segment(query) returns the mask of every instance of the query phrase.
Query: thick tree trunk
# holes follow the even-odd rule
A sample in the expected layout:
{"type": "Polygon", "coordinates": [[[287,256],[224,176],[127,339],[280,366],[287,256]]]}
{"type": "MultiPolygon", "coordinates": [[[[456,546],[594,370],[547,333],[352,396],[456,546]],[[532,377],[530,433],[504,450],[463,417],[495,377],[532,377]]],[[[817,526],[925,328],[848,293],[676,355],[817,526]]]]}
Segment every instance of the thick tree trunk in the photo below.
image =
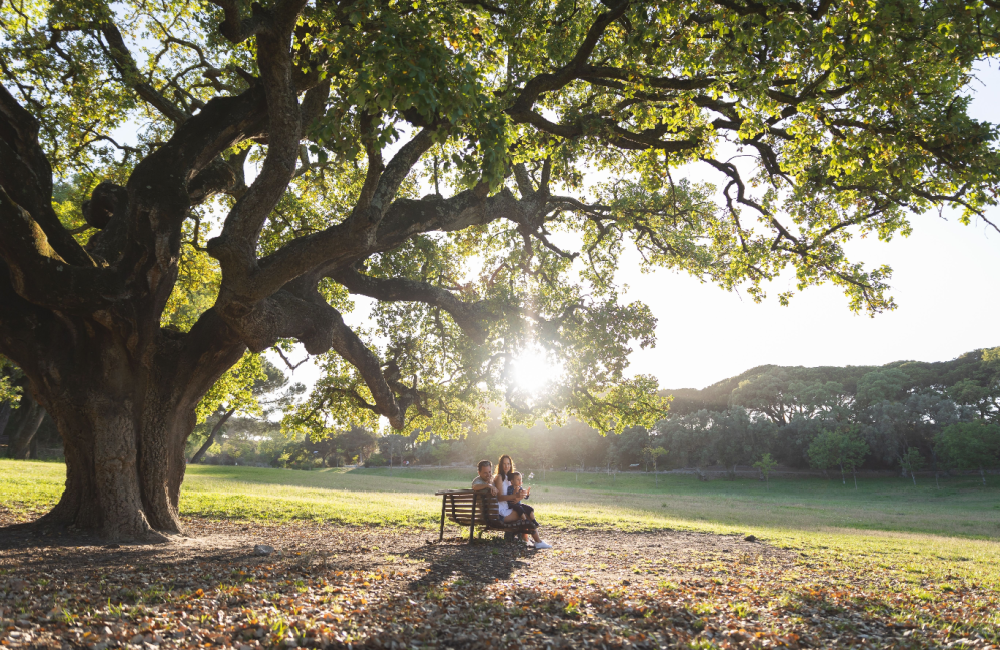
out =
{"type": "Polygon", "coordinates": [[[154,402],[154,395],[144,404],[125,398],[115,399],[109,395],[92,394],[89,403],[67,402],[54,404],[53,415],[63,439],[67,469],[66,487],[60,502],[45,518],[50,522],[100,530],[109,539],[143,539],[157,536],[154,532],[181,533],[178,509],[179,491],[184,472],[183,441],[193,427],[193,413],[173,412],[154,402]]]}
{"type": "Polygon", "coordinates": [[[217,434],[226,421],[235,413],[235,407],[225,412],[214,426],[205,442],[188,462],[191,464],[199,463],[205,454],[214,442],[217,434]]]}
{"type": "Polygon", "coordinates": [[[294,86],[289,45],[294,16],[283,16],[281,26],[261,30],[258,51],[264,82],[236,97],[216,98],[190,117],[181,114],[174,135],[135,166],[125,187],[101,182],[81,208],[84,219],[97,230],[83,248],[76,243],[51,209],[52,168],[38,139],[39,123],[0,84],[0,232],[0,353],[17,364],[29,380],[31,394],[51,416],[62,438],[66,462],[66,488],[61,498],[44,522],[98,530],[110,539],[146,539],[180,531],[177,504],[185,469],[184,445],[195,424],[195,406],[218,378],[238,361],[250,341],[257,352],[286,337],[308,340],[309,352],[329,350],[333,314],[278,287],[304,271],[275,276],[263,285],[245,275],[256,268],[254,253],[261,225],[282,195],[295,169],[302,119],[294,86]],[[225,190],[248,197],[231,213],[224,236],[217,237],[216,255],[228,268],[216,306],[203,313],[188,333],[161,328],[161,317],[176,282],[183,227],[192,207],[225,190]],[[227,149],[267,131],[269,144],[263,170],[249,190],[243,182],[242,159],[233,167],[218,158],[227,149]],[[271,293],[282,297],[265,303],[271,293]]]}
{"type": "Polygon", "coordinates": [[[70,326],[70,335],[48,337],[59,342],[34,351],[38,362],[20,363],[30,379],[30,391],[53,420],[63,441],[66,466],[66,488],[59,502],[42,522],[91,529],[112,540],[164,539],[164,534],[182,533],[178,511],[179,493],[186,465],[183,447],[195,424],[195,405],[221,374],[239,359],[246,347],[236,343],[215,348],[195,344],[215,332],[191,331],[186,351],[170,333],[162,333],[156,321],[144,337],[136,334],[144,329],[124,320],[100,323],[82,319],[60,321],[62,327],[70,326]]]}

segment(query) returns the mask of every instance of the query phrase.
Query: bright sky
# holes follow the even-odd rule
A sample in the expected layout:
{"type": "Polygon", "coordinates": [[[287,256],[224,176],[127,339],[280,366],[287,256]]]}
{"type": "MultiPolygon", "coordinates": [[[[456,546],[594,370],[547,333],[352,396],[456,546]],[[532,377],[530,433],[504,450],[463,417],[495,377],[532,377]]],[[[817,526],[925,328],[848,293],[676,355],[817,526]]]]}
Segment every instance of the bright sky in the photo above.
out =
{"type": "Polygon", "coordinates": [[[871,318],[849,312],[844,294],[832,286],[813,287],[794,297],[788,307],[781,307],[773,296],[786,289],[794,289],[794,276],[773,283],[767,301],[756,305],[748,296],[728,292],[688,277],[662,271],[646,275],[623,271],[620,277],[631,286],[626,298],[648,303],[659,320],[656,349],[632,353],[632,372],[654,374],[665,388],[702,387],[761,364],[816,366],[871,365],[906,359],[928,361],[948,360],[975,348],[1000,346],[1000,306],[996,286],[1000,276],[1000,234],[977,227],[968,227],[930,215],[913,218],[914,235],[885,244],[875,241],[856,242],[848,252],[868,266],[885,263],[895,269],[891,284],[898,309],[871,318]]]}

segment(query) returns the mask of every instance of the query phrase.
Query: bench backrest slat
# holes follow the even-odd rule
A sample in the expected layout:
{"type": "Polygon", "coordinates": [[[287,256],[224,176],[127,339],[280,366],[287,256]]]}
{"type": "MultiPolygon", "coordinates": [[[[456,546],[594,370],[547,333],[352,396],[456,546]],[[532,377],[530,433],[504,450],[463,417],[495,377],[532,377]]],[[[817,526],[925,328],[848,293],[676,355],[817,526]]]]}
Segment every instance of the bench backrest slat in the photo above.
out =
{"type": "Polygon", "coordinates": [[[470,525],[473,509],[473,501],[475,498],[475,519],[477,524],[487,524],[500,518],[498,504],[495,497],[475,494],[470,490],[466,491],[442,494],[446,500],[446,507],[449,519],[463,526],[470,525]]]}

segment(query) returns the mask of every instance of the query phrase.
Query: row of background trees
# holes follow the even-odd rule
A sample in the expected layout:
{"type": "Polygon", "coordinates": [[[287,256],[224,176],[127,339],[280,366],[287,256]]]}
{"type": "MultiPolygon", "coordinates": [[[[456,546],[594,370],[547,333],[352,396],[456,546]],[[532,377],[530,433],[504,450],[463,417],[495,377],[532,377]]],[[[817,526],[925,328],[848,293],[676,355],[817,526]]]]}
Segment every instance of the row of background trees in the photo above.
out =
{"type": "Polygon", "coordinates": [[[676,390],[671,412],[655,426],[659,444],[670,451],[669,462],[675,466],[696,466],[715,463],[728,467],[751,464],[767,455],[790,467],[898,469],[905,475],[924,467],[936,470],[996,465],[1000,447],[1000,348],[970,352],[948,362],[896,362],[879,367],[861,366],[808,368],[768,366],[759,367],[699,391],[676,390]]]}
{"type": "MultiPolygon", "coordinates": [[[[838,470],[843,478],[856,469],[897,469],[905,476],[917,470],[987,469],[1000,462],[1000,348],[973,351],[948,362],[895,362],[883,366],[805,367],[760,366],[702,389],[674,389],[671,408],[653,429],[632,428],[610,437],[575,420],[550,429],[540,424],[532,428],[501,426],[498,409],[485,429],[458,440],[443,439],[432,432],[379,436],[358,426],[315,441],[307,433],[289,434],[275,414],[291,411],[305,387],[289,383],[283,371],[260,356],[250,355],[228,373],[199,409],[200,424],[188,444],[188,459],[198,462],[301,468],[362,464],[376,466],[404,464],[467,465],[508,452],[534,468],[670,469],[721,466],[733,475],[739,466],[780,464],[797,469],[813,468],[838,470]]],[[[21,379],[13,366],[2,369],[8,401],[0,406],[0,432],[8,438],[8,456],[30,458],[33,449],[58,446],[58,433],[28,394],[14,395],[21,379]]]]}
{"type": "MultiPolygon", "coordinates": [[[[636,426],[617,436],[607,436],[576,421],[549,430],[546,426],[503,428],[495,416],[485,432],[454,441],[415,436],[388,436],[369,443],[367,463],[380,464],[403,459],[422,464],[469,464],[507,452],[540,468],[668,469],[722,466],[734,475],[737,467],[777,463],[796,469],[809,468],[839,470],[846,483],[846,473],[859,469],[897,469],[905,476],[924,468],[939,471],[993,468],[1000,460],[1000,348],[973,351],[948,362],[895,362],[883,366],[805,367],[760,366],[701,390],[687,389],[665,391],[674,397],[670,411],[650,430],[636,426]]],[[[357,433],[343,435],[342,448],[352,453],[351,439],[357,439],[357,433]]]]}

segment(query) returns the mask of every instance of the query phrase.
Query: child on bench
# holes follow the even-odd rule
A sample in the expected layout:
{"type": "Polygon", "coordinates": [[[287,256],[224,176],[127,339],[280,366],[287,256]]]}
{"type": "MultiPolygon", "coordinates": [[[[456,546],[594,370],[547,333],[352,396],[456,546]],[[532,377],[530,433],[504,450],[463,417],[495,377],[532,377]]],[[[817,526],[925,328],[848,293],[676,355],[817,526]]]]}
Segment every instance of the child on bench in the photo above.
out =
{"type": "MultiPolygon", "coordinates": [[[[522,503],[523,500],[529,498],[531,487],[524,489],[524,495],[522,498],[508,502],[511,511],[524,515],[526,519],[534,521],[533,508],[522,503]]],[[[507,490],[507,496],[517,495],[522,489],[522,473],[515,471],[509,475],[510,479],[510,484],[507,490]]]]}

